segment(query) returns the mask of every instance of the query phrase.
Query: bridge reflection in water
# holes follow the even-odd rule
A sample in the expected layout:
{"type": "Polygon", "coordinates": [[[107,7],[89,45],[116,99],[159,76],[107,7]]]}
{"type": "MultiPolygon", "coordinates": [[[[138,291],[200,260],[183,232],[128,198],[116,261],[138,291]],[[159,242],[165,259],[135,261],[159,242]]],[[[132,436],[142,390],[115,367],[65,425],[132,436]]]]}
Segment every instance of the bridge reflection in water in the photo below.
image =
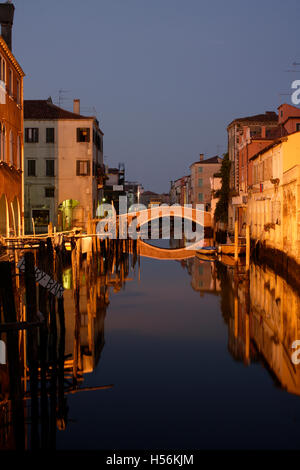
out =
{"type": "MultiPolygon", "coordinates": [[[[290,393],[300,395],[300,371],[291,361],[292,342],[300,338],[300,324],[298,320],[300,309],[300,296],[284,280],[269,269],[252,264],[249,273],[243,267],[229,268],[218,262],[203,261],[195,257],[195,253],[177,246],[181,241],[172,242],[171,246],[176,247],[175,251],[165,248],[155,247],[141,241],[127,249],[127,254],[122,251],[117,240],[106,244],[111,246],[104,256],[81,261],[79,273],[73,266],[64,266],[62,278],[65,289],[64,297],[65,331],[57,324],[56,334],[53,329],[48,331],[47,355],[49,359],[42,369],[40,362],[36,364],[39,383],[38,396],[34,398],[28,360],[25,352],[28,339],[25,333],[19,333],[19,359],[22,369],[21,373],[23,413],[17,420],[12,420],[15,402],[10,389],[10,379],[7,365],[0,365],[0,449],[25,448],[55,448],[57,430],[65,431],[70,424],[68,401],[70,394],[97,392],[99,402],[104,389],[114,386],[112,384],[98,383],[92,387],[84,387],[85,380],[98,366],[105,343],[105,320],[109,310],[111,294],[121,295],[127,283],[135,278],[144,257],[165,260],[175,259],[190,277],[190,287],[202,297],[211,294],[220,298],[221,313],[228,328],[228,350],[234,359],[248,367],[259,362],[273,378],[277,384],[290,393]],[[20,435],[20,429],[24,430],[24,441],[16,440],[16,434],[20,435]],[[31,407],[38,398],[38,405],[34,414],[31,407]]],[[[22,301],[22,285],[16,297],[22,301]]],[[[8,340],[2,332],[0,339],[8,340]]],[[[14,360],[8,356],[8,361],[14,360]]]]}

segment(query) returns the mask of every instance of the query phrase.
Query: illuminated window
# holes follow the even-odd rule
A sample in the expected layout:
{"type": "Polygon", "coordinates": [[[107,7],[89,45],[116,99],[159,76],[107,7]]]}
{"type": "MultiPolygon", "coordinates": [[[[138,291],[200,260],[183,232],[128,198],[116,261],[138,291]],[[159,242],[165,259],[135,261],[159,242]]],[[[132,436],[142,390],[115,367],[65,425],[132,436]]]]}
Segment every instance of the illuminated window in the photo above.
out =
{"type": "Polygon", "coordinates": [[[88,128],[77,128],[77,142],[90,142],[90,129],[88,128]]]}

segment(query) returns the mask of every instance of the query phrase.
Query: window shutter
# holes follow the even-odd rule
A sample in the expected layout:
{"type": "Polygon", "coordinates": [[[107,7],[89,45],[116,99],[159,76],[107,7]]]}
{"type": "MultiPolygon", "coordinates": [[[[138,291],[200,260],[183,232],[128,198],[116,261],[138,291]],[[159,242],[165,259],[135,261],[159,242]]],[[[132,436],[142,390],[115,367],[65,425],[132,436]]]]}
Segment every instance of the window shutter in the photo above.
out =
{"type": "Polygon", "coordinates": [[[87,136],[86,141],[89,142],[90,142],[90,128],[87,128],[87,136]]]}
{"type": "Polygon", "coordinates": [[[80,162],[78,159],[76,162],[76,175],[79,176],[80,174],[80,162]]]}
{"type": "Polygon", "coordinates": [[[90,174],[90,161],[88,161],[87,164],[87,176],[91,175],[90,174]]]}
{"type": "Polygon", "coordinates": [[[80,142],[80,128],[77,128],[77,142],[80,142]]]}

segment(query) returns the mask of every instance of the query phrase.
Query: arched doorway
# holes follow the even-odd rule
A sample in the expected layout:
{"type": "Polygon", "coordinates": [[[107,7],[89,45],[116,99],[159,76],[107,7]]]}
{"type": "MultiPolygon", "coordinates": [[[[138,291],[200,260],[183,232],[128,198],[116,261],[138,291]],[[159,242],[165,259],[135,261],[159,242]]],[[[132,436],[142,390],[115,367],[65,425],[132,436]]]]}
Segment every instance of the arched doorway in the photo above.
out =
{"type": "Polygon", "coordinates": [[[9,218],[7,202],[6,196],[2,195],[0,199],[0,235],[4,236],[4,237],[8,236],[9,218]]]}

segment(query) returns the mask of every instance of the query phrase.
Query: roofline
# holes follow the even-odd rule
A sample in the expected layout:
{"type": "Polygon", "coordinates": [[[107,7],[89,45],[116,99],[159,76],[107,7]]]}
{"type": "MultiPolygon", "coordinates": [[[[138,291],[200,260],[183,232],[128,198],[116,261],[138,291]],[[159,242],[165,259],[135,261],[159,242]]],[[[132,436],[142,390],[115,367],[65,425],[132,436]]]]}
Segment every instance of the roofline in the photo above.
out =
{"type": "MultiPolygon", "coordinates": [[[[47,122],[47,121],[51,122],[55,121],[59,122],[60,121],[73,121],[77,122],[81,120],[93,120],[93,122],[97,122],[97,118],[89,116],[82,116],[79,118],[65,118],[67,117],[61,118],[25,118],[24,116],[24,122],[29,121],[42,121],[47,122]]],[[[97,126],[101,134],[104,136],[104,133],[98,125],[97,126]]]]}
{"type": "MultiPolygon", "coordinates": [[[[209,159],[205,159],[207,160],[200,161],[200,160],[193,163],[189,166],[190,169],[193,165],[200,164],[204,164],[209,165],[207,164],[212,164],[216,165],[217,164],[221,164],[221,162],[211,162],[207,161],[211,159],[209,159]]],[[[223,160],[222,157],[217,156],[219,157],[216,158],[220,158],[222,160],[223,160]]],[[[215,157],[210,157],[213,158],[215,157]]]]}
{"type": "Polygon", "coordinates": [[[261,123],[265,122],[270,124],[271,123],[273,122],[274,124],[278,125],[278,115],[274,112],[277,116],[277,121],[273,120],[269,121],[261,120],[251,120],[251,118],[252,117],[244,118],[237,118],[230,122],[231,123],[227,126],[227,130],[235,123],[239,122],[243,122],[247,123],[248,122],[252,124],[255,123],[261,123]]]}
{"type": "Polygon", "coordinates": [[[0,44],[4,50],[8,57],[19,73],[23,78],[25,75],[24,71],[23,70],[6,43],[2,36],[0,36],[0,44]]]}
{"type": "MultiPolygon", "coordinates": [[[[249,157],[249,161],[251,161],[257,158],[258,158],[258,156],[264,153],[265,153],[272,148],[275,147],[288,140],[288,136],[283,136],[278,139],[274,140],[271,144],[266,147],[262,149],[251,157],[250,159],[249,157]]],[[[289,135],[291,135],[290,133],[289,135]]]]}

